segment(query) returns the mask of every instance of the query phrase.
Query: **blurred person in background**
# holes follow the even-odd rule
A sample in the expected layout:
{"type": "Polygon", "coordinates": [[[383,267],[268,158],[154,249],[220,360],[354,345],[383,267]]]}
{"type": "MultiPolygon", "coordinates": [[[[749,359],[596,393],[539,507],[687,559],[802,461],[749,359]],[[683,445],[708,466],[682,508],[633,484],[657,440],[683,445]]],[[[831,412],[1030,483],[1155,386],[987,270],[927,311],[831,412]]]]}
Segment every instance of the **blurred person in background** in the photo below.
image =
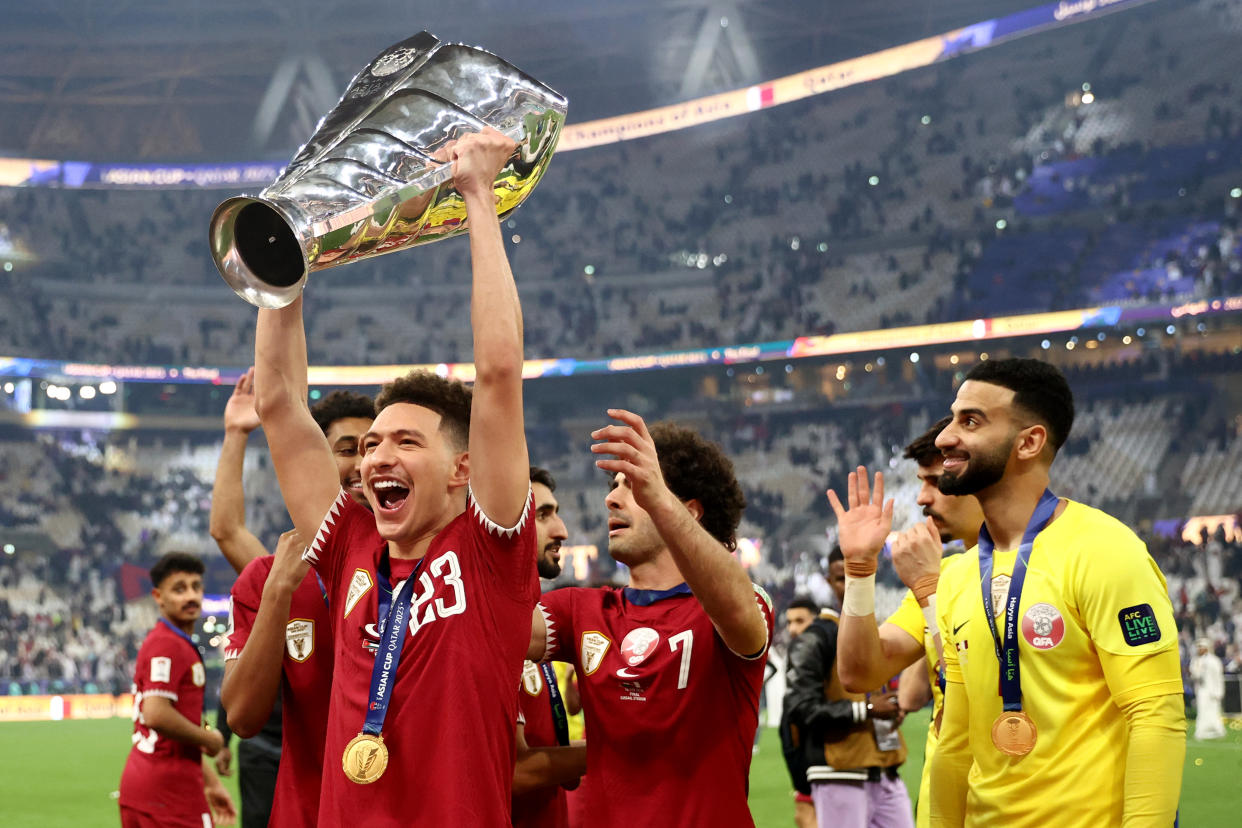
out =
{"type": "MultiPolygon", "coordinates": [[[[789,731],[791,747],[801,750],[819,828],[913,828],[912,804],[898,770],[908,754],[898,727],[902,716],[896,695],[877,683],[877,693],[857,693],[845,690],[837,672],[837,659],[840,613],[827,608],[790,643],[782,731],[789,731]]],[[[839,602],[845,594],[845,561],[840,546],[830,552],[828,581],[839,602]]]]}
{"type": "Polygon", "coordinates": [[[230,825],[237,817],[231,798],[204,757],[215,756],[224,744],[220,733],[202,723],[206,674],[202,656],[191,636],[201,614],[204,565],[200,559],[187,553],[169,552],[151,568],[152,594],[161,616],[141,646],[135,666],[132,746],[122,776],[118,795],[122,828],[204,828],[213,824],[230,825]]]}
{"type": "MultiPolygon", "coordinates": [[[[782,742],[782,751],[794,786],[795,814],[795,825],[799,828],[816,828],[817,822],[810,784],[806,777],[805,751],[789,726],[788,709],[783,707],[779,731],[782,742]]],[[[811,597],[801,596],[793,598],[785,612],[785,623],[790,645],[820,614],[820,607],[811,597]]]]}
{"type": "Polygon", "coordinates": [[[1195,740],[1212,740],[1225,738],[1226,732],[1223,722],[1224,672],[1222,663],[1212,650],[1211,641],[1206,638],[1200,638],[1195,641],[1196,654],[1190,660],[1189,671],[1194,684],[1196,707],[1196,720],[1194,736],[1195,740]]]}

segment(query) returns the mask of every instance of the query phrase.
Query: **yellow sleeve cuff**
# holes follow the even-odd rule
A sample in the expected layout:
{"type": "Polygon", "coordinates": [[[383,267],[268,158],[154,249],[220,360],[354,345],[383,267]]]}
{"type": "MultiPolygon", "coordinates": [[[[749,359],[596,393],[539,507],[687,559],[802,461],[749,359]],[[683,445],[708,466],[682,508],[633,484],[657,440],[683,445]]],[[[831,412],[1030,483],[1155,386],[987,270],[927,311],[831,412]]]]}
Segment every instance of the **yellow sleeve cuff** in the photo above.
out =
{"type": "Polygon", "coordinates": [[[1098,650],[1102,668],[1114,702],[1122,708],[1135,701],[1173,694],[1181,695],[1183,690],[1178,649],[1175,647],[1145,655],[1118,655],[1102,650],[1098,650]]]}

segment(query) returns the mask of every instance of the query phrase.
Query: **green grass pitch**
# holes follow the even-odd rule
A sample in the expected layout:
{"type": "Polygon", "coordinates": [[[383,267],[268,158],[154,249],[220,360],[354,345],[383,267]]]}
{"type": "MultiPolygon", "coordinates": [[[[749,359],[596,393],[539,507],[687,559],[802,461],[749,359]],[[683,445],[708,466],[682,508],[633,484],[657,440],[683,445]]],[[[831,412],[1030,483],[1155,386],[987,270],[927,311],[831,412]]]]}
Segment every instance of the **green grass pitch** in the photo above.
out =
{"type": "MultiPolygon", "coordinates": [[[[24,828],[118,826],[119,818],[114,796],[129,747],[130,721],[122,719],[84,721],[9,723],[0,725],[0,772],[4,793],[0,821],[6,828],[24,828]]],[[[1237,825],[1237,785],[1242,776],[1242,723],[1235,722],[1226,740],[1217,743],[1188,740],[1181,810],[1181,825],[1190,828],[1213,828],[1237,825]]],[[[752,766],[750,804],[758,828],[787,828],[792,825],[792,800],[775,729],[765,729],[752,766]]],[[[903,771],[914,796],[922,762],[923,736],[927,713],[909,718],[903,727],[911,755],[903,771]]],[[[236,798],[235,775],[225,780],[236,798]]]]}

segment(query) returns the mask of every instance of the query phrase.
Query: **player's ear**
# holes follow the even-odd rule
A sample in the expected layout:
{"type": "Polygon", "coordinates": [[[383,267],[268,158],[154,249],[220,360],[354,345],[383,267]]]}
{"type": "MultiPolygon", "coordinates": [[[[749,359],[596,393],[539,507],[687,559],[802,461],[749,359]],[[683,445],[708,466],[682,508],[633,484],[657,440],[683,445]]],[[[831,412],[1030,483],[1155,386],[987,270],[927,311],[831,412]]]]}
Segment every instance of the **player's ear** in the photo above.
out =
{"type": "Polygon", "coordinates": [[[1047,427],[1038,423],[1027,427],[1019,432],[1017,439],[1017,455],[1019,459],[1026,461],[1037,458],[1043,453],[1048,444],[1048,436],[1047,427]]]}
{"type": "Polygon", "coordinates": [[[151,597],[158,603],[160,599],[160,591],[158,587],[153,587],[151,590],[151,597]]]}
{"type": "Polygon", "coordinates": [[[682,503],[697,521],[701,522],[704,510],[700,502],[696,499],[691,499],[682,501],[682,503]]]}
{"type": "Polygon", "coordinates": [[[455,454],[452,460],[453,466],[450,475],[449,484],[450,488],[459,488],[468,484],[470,473],[470,468],[469,451],[455,454]]]}

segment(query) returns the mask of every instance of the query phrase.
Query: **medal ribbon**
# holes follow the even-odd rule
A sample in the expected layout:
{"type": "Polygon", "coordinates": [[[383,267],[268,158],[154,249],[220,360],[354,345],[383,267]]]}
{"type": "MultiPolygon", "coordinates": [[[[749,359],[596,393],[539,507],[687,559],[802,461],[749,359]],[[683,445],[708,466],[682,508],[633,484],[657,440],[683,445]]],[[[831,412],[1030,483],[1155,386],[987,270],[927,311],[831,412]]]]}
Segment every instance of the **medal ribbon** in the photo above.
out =
{"type": "Polygon", "coordinates": [[[1044,529],[1055,513],[1059,500],[1049,489],[1045,489],[1025,530],[1014,565],[1005,605],[1005,623],[1003,641],[997,630],[991,594],[994,543],[985,524],[981,529],[978,541],[980,571],[984,608],[988,629],[992,636],[1000,668],[1000,693],[1005,711],[1009,712],[1022,710],[1020,679],[1018,634],[1019,621],[1018,616],[1019,603],[1030,556],[1036,536],[1044,529]]]}
{"type": "Polygon", "coordinates": [[[312,568],[311,570],[314,574],[317,582],[320,589],[322,598],[326,608],[330,611],[330,605],[327,591],[323,580],[318,571],[312,568]]]}
{"type": "Polygon", "coordinates": [[[414,583],[425,557],[419,561],[396,595],[393,594],[389,576],[390,570],[389,553],[385,548],[377,568],[377,580],[379,584],[377,622],[379,626],[380,645],[376,651],[370,686],[368,706],[362,732],[378,736],[382,730],[406,637],[414,583]]]}
{"type": "Polygon", "coordinates": [[[554,727],[558,744],[565,747],[569,744],[568,725],[568,715],[559,690],[556,675],[550,663],[542,661],[538,666],[542,673],[549,695],[554,727]]]}
{"type": "Polygon", "coordinates": [[[202,653],[197,645],[190,636],[173,624],[165,617],[161,615],[159,620],[175,634],[180,637],[188,643],[194,651],[200,662],[203,662],[203,658],[202,653]]]}

